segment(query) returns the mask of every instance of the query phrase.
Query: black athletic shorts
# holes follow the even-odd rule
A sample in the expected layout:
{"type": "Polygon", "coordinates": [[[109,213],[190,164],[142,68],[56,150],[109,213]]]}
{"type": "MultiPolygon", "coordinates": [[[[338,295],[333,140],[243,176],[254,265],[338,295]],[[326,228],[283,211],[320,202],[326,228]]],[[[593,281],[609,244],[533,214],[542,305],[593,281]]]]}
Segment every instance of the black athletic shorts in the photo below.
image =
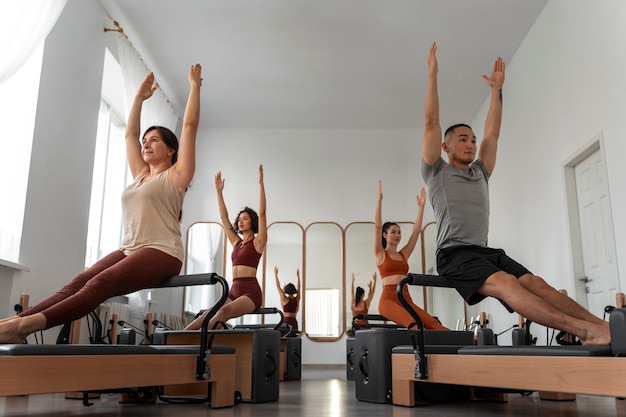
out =
{"type": "Polygon", "coordinates": [[[478,293],[478,289],[482,286],[488,277],[497,272],[504,271],[518,278],[530,272],[523,266],[506,255],[504,250],[477,246],[455,246],[439,250],[437,254],[437,270],[439,275],[450,279],[459,293],[469,305],[474,305],[487,297],[478,293]]]}

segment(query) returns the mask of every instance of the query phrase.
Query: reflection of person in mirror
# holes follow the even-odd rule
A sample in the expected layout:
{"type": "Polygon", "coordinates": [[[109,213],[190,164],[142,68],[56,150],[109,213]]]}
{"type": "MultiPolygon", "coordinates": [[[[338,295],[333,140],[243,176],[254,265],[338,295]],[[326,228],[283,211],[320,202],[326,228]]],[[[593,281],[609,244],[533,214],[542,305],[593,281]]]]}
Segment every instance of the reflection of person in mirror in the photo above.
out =
{"type": "MultiPolygon", "coordinates": [[[[473,129],[465,124],[455,124],[442,133],[439,117],[437,44],[432,43],[427,60],[429,72],[425,103],[425,125],[422,146],[422,176],[428,187],[438,226],[437,249],[437,269],[439,274],[448,278],[468,304],[473,305],[488,297],[497,298],[528,320],[578,336],[585,345],[608,345],[610,341],[609,324],[586,310],[572,299],[557,290],[510,257],[501,249],[488,247],[489,215],[489,181],[495,167],[502,115],[502,90],[505,79],[505,64],[501,57],[495,60],[491,75],[482,77],[490,91],[490,102],[484,126],[483,138],[479,147],[473,129]],[[440,156],[446,152],[447,162],[440,156]]],[[[528,242],[535,247],[537,242],[528,242]]]]}
{"type": "Polygon", "coordinates": [[[120,249],[112,252],[81,273],[55,294],[23,312],[18,316],[3,320],[0,325],[0,343],[22,343],[29,334],[81,318],[92,311],[109,298],[157,285],[164,280],[180,273],[184,253],[180,229],[180,221],[184,196],[194,174],[196,138],[200,113],[201,65],[194,65],[189,68],[188,78],[190,89],[179,143],[175,134],[164,126],[150,126],[141,137],[140,122],[143,102],[151,97],[156,90],[154,73],[149,73],[138,88],[129,113],[126,129],[126,149],[129,168],[134,180],[122,193],[122,202],[124,217],[124,236],[120,249]]]}
{"type": "MultiPolygon", "coordinates": [[[[367,315],[375,292],[376,282],[376,274],[374,271],[372,279],[368,283],[368,292],[367,297],[364,297],[365,291],[361,286],[357,286],[355,291],[355,274],[352,272],[352,277],[351,292],[352,296],[351,307],[353,316],[362,315],[367,315]]],[[[356,324],[368,324],[367,320],[358,319],[353,322],[356,324]]]]}
{"type": "Polygon", "coordinates": [[[299,310],[300,298],[300,275],[299,268],[296,269],[297,282],[295,286],[293,283],[288,283],[283,287],[281,286],[278,275],[279,270],[277,265],[274,268],[275,280],[276,286],[281,299],[281,303],[285,319],[284,322],[292,327],[292,329],[295,331],[291,333],[297,333],[298,327],[298,322],[296,316],[299,310]]]}
{"type": "MultiPolygon", "coordinates": [[[[418,213],[409,239],[402,249],[398,249],[401,239],[401,229],[397,223],[390,222],[382,223],[382,184],[379,180],[378,187],[378,195],[375,213],[375,222],[374,253],[383,285],[383,290],[379,300],[378,310],[381,315],[401,326],[408,327],[415,321],[400,302],[396,292],[397,285],[402,279],[406,278],[409,272],[408,260],[414,249],[421,231],[426,194],[423,188],[417,197],[418,213]]],[[[404,296],[418,314],[422,321],[425,329],[448,330],[438,320],[416,305],[412,301],[406,285],[404,291],[404,296]]]]}
{"type": "MultiPolygon", "coordinates": [[[[260,307],[262,302],[262,292],[256,277],[259,261],[265,248],[267,240],[266,202],[263,176],[263,168],[260,164],[258,170],[260,193],[258,215],[253,209],[246,207],[239,212],[235,222],[231,224],[229,218],[223,195],[225,181],[219,171],[215,177],[215,184],[221,221],[229,241],[233,245],[232,258],[232,272],[233,282],[226,301],[209,323],[209,329],[214,328],[216,324],[222,324],[229,320],[252,312],[260,307]]],[[[200,329],[206,312],[186,326],[187,330],[200,329]]]]}

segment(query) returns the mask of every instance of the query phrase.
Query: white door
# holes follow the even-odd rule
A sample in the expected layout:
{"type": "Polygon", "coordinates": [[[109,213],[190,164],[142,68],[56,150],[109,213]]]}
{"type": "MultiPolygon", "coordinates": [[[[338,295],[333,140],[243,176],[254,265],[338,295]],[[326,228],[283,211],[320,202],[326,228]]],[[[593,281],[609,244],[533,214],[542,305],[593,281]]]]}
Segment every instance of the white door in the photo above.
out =
{"type": "Polygon", "coordinates": [[[615,305],[615,295],[619,290],[619,283],[617,267],[613,225],[609,192],[603,155],[601,150],[597,150],[574,167],[579,217],[581,242],[584,268],[584,276],[576,278],[586,280],[587,304],[588,311],[597,316],[603,317],[606,305],[615,305]]]}

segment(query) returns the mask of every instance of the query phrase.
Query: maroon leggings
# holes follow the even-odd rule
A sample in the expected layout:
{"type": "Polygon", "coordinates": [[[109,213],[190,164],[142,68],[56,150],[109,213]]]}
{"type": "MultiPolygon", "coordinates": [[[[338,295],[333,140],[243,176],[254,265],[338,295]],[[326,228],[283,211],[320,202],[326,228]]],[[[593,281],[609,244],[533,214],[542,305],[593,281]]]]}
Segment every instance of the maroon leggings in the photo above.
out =
{"type": "Polygon", "coordinates": [[[172,276],[179,274],[182,266],[182,261],[157,249],[145,248],[136,251],[127,256],[121,251],[114,251],[77,276],[68,284],[56,293],[20,314],[20,316],[26,316],[42,312],[47,321],[46,329],[68,322],[79,319],[96,309],[101,303],[112,297],[127,294],[142,289],[149,288],[172,276]]]}
{"type": "Polygon", "coordinates": [[[242,296],[247,296],[254,304],[256,309],[260,308],[262,301],[262,293],[256,277],[244,277],[233,279],[233,282],[229,292],[228,297],[230,300],[234,300],[242,296]]]}

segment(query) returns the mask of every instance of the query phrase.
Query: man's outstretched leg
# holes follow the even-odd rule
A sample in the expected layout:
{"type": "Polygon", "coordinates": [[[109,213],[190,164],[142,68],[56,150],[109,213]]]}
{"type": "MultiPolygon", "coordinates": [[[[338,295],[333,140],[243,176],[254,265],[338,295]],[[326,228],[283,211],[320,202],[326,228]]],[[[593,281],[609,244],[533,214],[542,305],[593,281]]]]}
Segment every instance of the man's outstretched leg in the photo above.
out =
{"type": "MultiPolygon", "coordinates": [[[[502,271],[491,275],[480,288],[478,292],[483,295],[495,297],[504,301],[515,311],[532,321],[545,326],[562,330],[579,337],[584,345],[610,345],[611,340],[608,322],[593,318],[588,321],[580,317],[580,313],[568,303],[563,302],[557,299],[558,304],[569,313],[563,311],[526,289],[514,276],[502,271]]],[[[555,297],[549,294],[548,299],[553,302],[555,297]]]]}

